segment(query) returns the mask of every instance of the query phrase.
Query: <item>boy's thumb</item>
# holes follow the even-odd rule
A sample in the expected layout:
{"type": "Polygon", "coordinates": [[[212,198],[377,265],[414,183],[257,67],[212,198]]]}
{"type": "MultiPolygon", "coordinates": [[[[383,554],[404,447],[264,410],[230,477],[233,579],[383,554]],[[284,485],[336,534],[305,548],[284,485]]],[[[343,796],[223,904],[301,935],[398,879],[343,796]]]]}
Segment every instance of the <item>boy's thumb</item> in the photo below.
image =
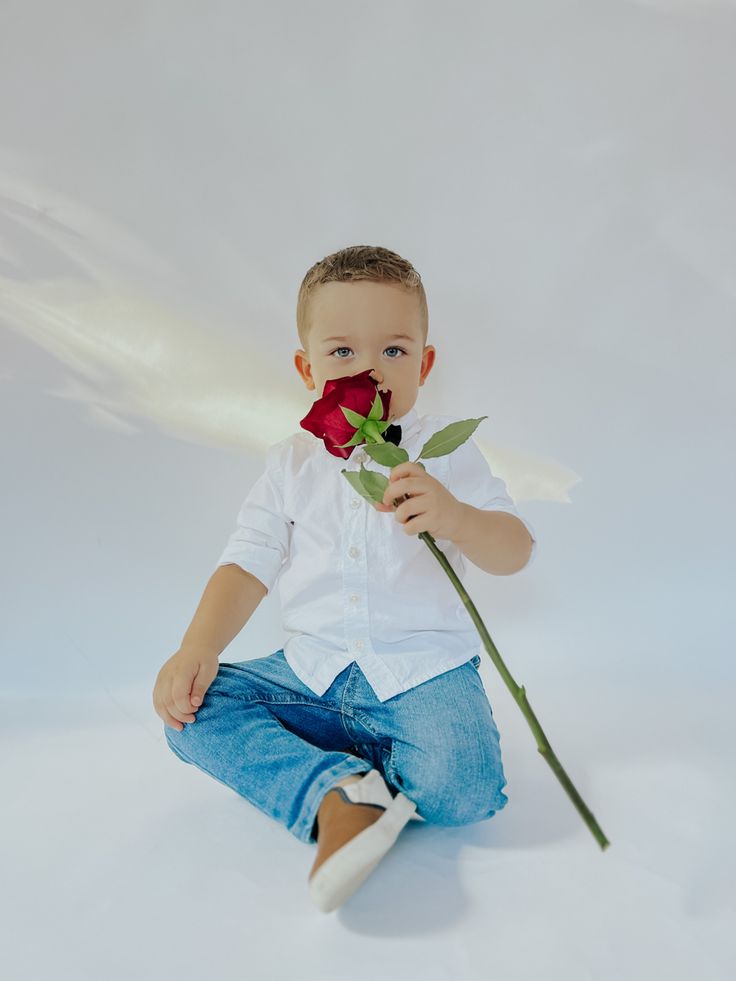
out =
{"type": "Polygon", "coordinates": [[[191,692],[191,704],[197,706],[201,704],[207,689],[214,677],[206,681],[202,676],[203,668],[201,664],[199,671],[193,682],[191,692]]]}

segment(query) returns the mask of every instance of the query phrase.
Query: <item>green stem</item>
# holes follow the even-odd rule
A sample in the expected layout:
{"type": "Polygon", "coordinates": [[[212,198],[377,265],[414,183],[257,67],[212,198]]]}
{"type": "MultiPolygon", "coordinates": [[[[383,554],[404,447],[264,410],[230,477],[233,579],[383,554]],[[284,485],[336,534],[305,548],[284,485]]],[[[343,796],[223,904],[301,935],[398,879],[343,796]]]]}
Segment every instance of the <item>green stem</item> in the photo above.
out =
{"type": "MultiPolygon", "coordinates": [[[[446,556],[438,546],[432,535],[427,532],[421,532],[418,537],[423,539],[442,566],[459,594],[480,635],[486,650],[525,717],[536,739],[538,751],[549,765],[603,851],[610,843],[560,763],[541,727],[527,699],[525,688],[517,685],[503,661],[476,608],[446,556]]],[[[402,500],[410,499],[407,494],[402,500]]]]}
{"type": "MultiPolygon", "coordinates": [[[[481,637],[486,650],[525,717],[536,740],[538,752],[542,755],[563,787],[602,850],[606,849],[610,844],[594,816],[585,803],[559,761],[527,699],[525,688],[517,685],[502,659],[477,610],[449,561],[429,532],[422,532],[417,536],[424,541],[440,563],[462,600],[481,637]]],[[[394,501],[394,508],[410,498],[410,495],[404,495],[394,501]]],[[[380,433],[376,433],[377,438],[374,442],[385,442],[380,433]]]]}

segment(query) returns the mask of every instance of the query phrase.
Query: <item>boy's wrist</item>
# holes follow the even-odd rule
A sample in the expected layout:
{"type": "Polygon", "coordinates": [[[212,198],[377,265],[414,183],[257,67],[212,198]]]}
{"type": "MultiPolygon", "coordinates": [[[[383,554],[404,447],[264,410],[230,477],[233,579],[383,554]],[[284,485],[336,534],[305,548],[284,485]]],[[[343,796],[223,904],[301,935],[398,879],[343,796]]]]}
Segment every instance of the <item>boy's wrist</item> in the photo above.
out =
{"type": "Polygon", "coordinates": [[[470,506],[463,502],[457,500],[457,507],[455,510],[453,524],[453,533],[447,537],[458,547],[462,549],[462,545],[467,542],[472,535],[472,530],[470,527],[470,506]]]}
{"type": "Polygon", "coordinates": [[[192,642],[181,642],[178,652],[188,656],[194,656],[204,660],[206,659],[219,660],[219,652],[213,647],[192,642]]]}

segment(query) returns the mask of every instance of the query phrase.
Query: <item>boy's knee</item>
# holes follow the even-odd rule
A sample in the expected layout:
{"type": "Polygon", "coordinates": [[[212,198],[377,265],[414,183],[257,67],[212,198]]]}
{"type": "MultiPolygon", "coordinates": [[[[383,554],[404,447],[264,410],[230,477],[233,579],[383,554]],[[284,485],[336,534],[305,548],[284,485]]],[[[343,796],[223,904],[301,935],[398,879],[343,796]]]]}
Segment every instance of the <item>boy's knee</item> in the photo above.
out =
{"type": "Polygon", "coordinates": [[[489,819],[506,805],[508,799],[502,788],[507,784],[503,774],[494,774],[484,781],[480,776],[470,779],[461,769],[446,780],[437,781],[424,779],[421,783],[411,787],[404,780],[402,790],[417,806],[417,813],[429,823],[450,826],[461,826],[489,819]]]}
{"type": "Polygon", "coordinates": [[[435,801],[417,806],[417,813],[429,823],[447,826],[462,826],[479,822],[489,819],[505,806],[507,799],[505,794],[499,796],[487,796],[480,800],[473,800],[463,796],[459,790],[460,796],[452,800],[448,799],[439,802],[435,801]]]}

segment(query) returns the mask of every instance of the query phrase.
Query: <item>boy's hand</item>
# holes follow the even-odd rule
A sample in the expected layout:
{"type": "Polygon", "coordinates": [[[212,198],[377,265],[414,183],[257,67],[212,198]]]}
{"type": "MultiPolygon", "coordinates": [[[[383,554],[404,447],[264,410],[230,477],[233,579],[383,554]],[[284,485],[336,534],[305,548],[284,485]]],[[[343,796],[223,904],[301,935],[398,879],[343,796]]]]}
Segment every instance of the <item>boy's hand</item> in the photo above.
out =
{"type": "Polygon", "coordinates": [[[180,649],[166,661],[160,670],[155,683],[153,694],[153,702],[156,713],[162,718],[166,725],[179,731],[183,731],[183,723],[193,723],[196,717],[194,713],[202,705],[206,691],[219,671],[219,660],[216,656],[186,649],[180,649]]]}
{"type": "Polygon", "coordinates": [[[372,502],[378,511],[395,511],[395,519],[403,524],[403,529],[407,534],[414,535],[427,531],[435,538],[455,540],[462,520],[463,505],[440,481],[428,474],[418,463],[404,462],[392,468],[389,478],[390,482],[384,494],[383,504],[372,502]],[[410,495],[410,500],[402,501],[395,509],[392,503],[406,494],[410,495]]]}

